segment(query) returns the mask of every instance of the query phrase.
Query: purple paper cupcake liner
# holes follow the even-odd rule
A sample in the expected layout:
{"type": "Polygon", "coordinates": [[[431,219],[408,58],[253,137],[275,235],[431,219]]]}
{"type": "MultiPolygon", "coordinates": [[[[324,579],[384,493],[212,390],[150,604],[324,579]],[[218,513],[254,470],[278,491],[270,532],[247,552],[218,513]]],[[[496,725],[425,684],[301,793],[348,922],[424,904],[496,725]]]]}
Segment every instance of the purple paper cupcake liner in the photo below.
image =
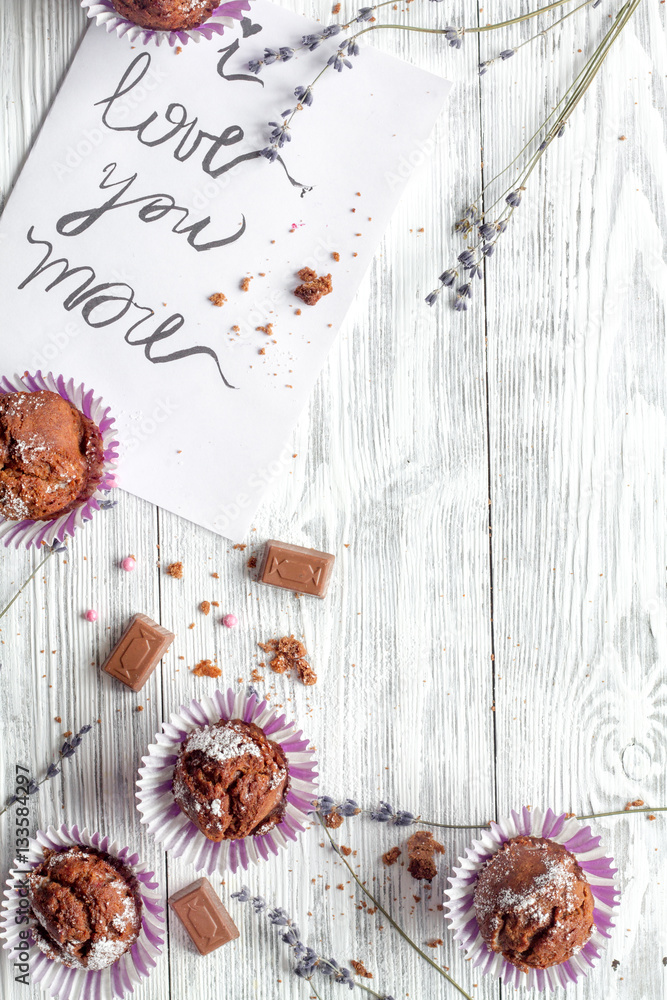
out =
{"type": "Polygon", "coordinates": [[[210,875],[215,872],[236,871],[276,855],[303,831],[316,794],[318,772],[313,752],[295,725],[254,695],[236,694],[230,689],[225,693],[218,691],[200,702],[193,700],[170,717],[143,759],[139,774],[137,798],[141,819],[155,839],[174,855],[192,864],[197,872],[203,871],[210,875]],[[286,809],[282,820],[266,834],[216,842],[209,840],[180,809],[174,798],[172,788],[174,769],[181,743],[195,727],[216,723],[220,720],[240,719],[258,725],[271,740],[279,744],[286,755],[290,780],[286,809]]]}
{"type": "Polygon", "coordinates": [[[562,814],[523,807],[520,813],[512,811],[511,817],[490,825],[465,853],[449,882],[451,887],[446,893],[445,915],[457,940],[476,969],[480,968],[482,973],[501,978],[506,985],[544,991],[566,986],[585,976],[599,958],[614,925],[611,919],[620,894],[615,885],[613,862],[600,846],[601,838],[593,835],[589,826],[583,826],[575,819],[562,814]],[[573,854],[588,879],[594,899],[593,930],[588,942],[566,962],[543,970],[535,969],[525,973],[488,948],[480,933],[473,905],[473,896],[479,871],[504,843],[520,834],[548,838],[561,844],[573,854]]]}
{"type": "Polygon", "coordinates": [[[95,971],[70,968],[46,955],[30,941],[27,961],[31,983],[38,983],[43,994],[58,1000],[119,1000],[134,992],[135,986],[150,975],[162,950],[166,932],[159,888],[153,872],[140,863],[138,855],[101,834],[62,825],[57,831],[54,826],[30,839],[26,863],[15,861],[4,893],[3,910],[0,920],[0,935],[3,939],[3,948],[12,954],[12,961],[17,961],[15,956],[24,950],[24,941],[19,935],[26,926],[25,922],[18,923],[17,918],[26,912],[25,891],[20,885],[28,869],[36,867],[43,859],[43,849],[66,849],[75,845],[93,847],[121,860],[137,879],[142,906],[142,921],[140,935],[132,948],[106,969],[95,971]]]}
{"type": "Polygon", "coordinates": [[[94,511],[99,510],[103,492],[109,491],[115,484],[114,474],[118,456],[118,442],[115,438],[116,429],[114,419],[100,398],[94,397],[92,390],[86,390],[83,384],[75,386],[73,380],[65,381],[62,375],[55,376],[51,373],[43,375],[40,370],[33,375],[26,373],[22,376],[0,377],[0,395],[20,391],[36,392],[46,390],[54,392],[70,402],[81,412],[96,424],[101,434],[103,451],[103,464],[98,485],[91,497],[72,510],[50,520],[32,520],[10,521],[0,516],[0,541],[6,547],[13,544],[16,549],[22,544],[27,548],[63,541],[65,537],[74,535],[75,530],[91,520],[94,511]]]}
{"type": "Polygon", "coordinates": [[[86,11],[88,18],[94,18],[97,25],[103,26],[108,33],[115,32],[118,37],[126,37],[133,44],[140,43],[146,45],[153,43],[157,45],[166,44],[170,46],[186,45],[189,41],[198,42],[222,35],[227,27],[232,27],[235,21],[240,21],[250,9],[249,0],[231,0],[217,7],[209,19],[198,27],[185,31],[163,31],[145,28],[120,15],[113,6],[112,0],[81,0],[81,5],[86,11]]]}

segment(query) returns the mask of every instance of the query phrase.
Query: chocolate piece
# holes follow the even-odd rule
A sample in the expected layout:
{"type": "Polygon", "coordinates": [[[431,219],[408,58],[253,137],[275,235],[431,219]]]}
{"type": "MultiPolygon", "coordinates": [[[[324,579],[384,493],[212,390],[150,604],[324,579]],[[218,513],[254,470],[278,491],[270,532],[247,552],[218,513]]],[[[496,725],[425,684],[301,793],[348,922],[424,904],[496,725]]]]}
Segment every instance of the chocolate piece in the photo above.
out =
{"type": "Polygon", "coordinates": [[[284,543],[274,540],[267,541],[259,576],[259,581],[265,584],[295,591],[320,598],[325,598],[336,556],[331,554],[304,547],[284,543]]]}
{"type": "Polygon", "coordinates": [[[201,878],[169,897],[169,904],[183,924],[200,954],[205,955],[239,937],[239,931],[230,915],[206,878],[201,878]]]}
{"type": "Polygon", "coordinates": [[[158,663],[175,638],[174,634],[142,614],[136,614],[103,664],[101,669],[119,680],[135,692],[141,690],[155,669],[158,663]]]}

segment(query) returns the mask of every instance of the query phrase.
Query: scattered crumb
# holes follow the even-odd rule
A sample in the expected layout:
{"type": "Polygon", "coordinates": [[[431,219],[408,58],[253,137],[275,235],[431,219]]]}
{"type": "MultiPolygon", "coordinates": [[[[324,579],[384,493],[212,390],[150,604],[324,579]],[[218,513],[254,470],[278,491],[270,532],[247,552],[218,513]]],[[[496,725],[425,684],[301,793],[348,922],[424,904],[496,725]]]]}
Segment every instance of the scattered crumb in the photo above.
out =
{"type": "Polygon", "coordinates": [[[264,681],[264,677],[254,666],[251,672],[251,679],[253,683],[258,683],[264,681]]]}
{"type": "Polygon", "coordinates": [[[215,579],[219,579],[219,576],[217,572],[213,572],[212,574],[211,572],[211,577],[215,579]]]}
{"type": "Polygon", "coordinates": [[[223,293],[218,292],[209,296],[209,301],[215,306],[219,307],[223,306],[227,299],[223,293]]]}
{"type": "Polygon", "coordinates": [[[311,686],[316,683],[317,677],[306,659],[308,655],[305,645],[291,636],[284,636],[279,639],[271,639],[266,643],[258,643],[259,647],[265,652],[275,654],[268,664],[274,672],[281,674],[294,670],[304,685],[311,686]]]}
{"type": "Polygon", "coordinates": [[[182,562],[176,562],[169,565],[166,570],[167,575],[168,575],[175,579],[181,579],[183,576],[183,566],[182,562]]]}
{"type": "Polygon", "coordinates": [[[266,349],[263,347],[258,350],[258,354],[261,355],[265,355],[266,353],[266,349]]]}
{"type": "Polygon", "coordinates": [[[331,273],[324,276],[318,276],[315,271],[308,267],[304,267],[297,273],[302,282],[294,291],[294,295],[308,305],[314,305],[325,295],[329,294],[332,290],[332,284],[331,273]]]}
{"type": "Polygon", "coordinates": [[[382,860],[385,865],[389,867],[393,865],[397,862],[398,858],[401,854],[401,851],[399,847],[395,846],[387,851],[382,856],[382,860]]]}
{"type": "Polygon", "coordinates": [[[445,849],[439,842],[435,841],[432,834],[428,831],[418,831],[409,838],[406,845],[409,859],[408,870],[412,877],[418,880],[426,880],[430,882],[437,873],[435,858],[436,853],[444,854],[445,849]]]}
{"type": "Polygon", "coordinates": [[[640,799],[633,800],[635,801],[630,801],[625,805],[624,810],[627,811],[633,808],[638,808],[644,805],[644,801],[640,799]]]}
{"type": "Polygon", "coordinates": [[[181,46],[177,46],[174,51],[176,55],[180,55],[182,52],[182,48],[181,46]]]}
{"type": "Polygon", "coordinates": [[[347,847],[348,846],[341,845],[339,849],[342,854],[346,857],[348,857],[353,853],[351,848],[347,847]]]}
{"type": "Polygon", "coordinates": [[[220,668],[214,664],[209,658],[201,661],[193,668],[192,673],[197,676],[204,676],[216,678],[220,676],[222,672],[220,668]]]}
{"type": "Polygon", "coordinates": [[[72,735],[72,731],[70,730],[69,730],[64,733],[63,734],[63,738],[67,739],[68,738],[72,735]]]}
{"type": "Polygon", "coordinates": [[[233,325],[231,328],[232,331],[237,333],[240,331],[240,327],[237,325],[233,325]]]}
{"type": "Polygon", "coordinates": [[[342,3],[338,2],[332,7],[332,14],[336,14],[340,13],[341,8],[341,4],[342,3]]]}
{"type": "Polygon", "coordinates": [[[363,963],[359,961],[355,960],[350,960],[350,964],[354,970],[355,974],[361,977],[371,979],[373,978],[373,974],[367,971],[363,963]]]}
{"type": "Polygon", "coordinates": [[[193,629],[195,628],[195,624],[194,622],[188,625],[188,629],[193,629]]]}
{"type": "Polygon", "coordinates": [[[242,291],[247,292],[249,291],[250,281],[253,280],[252,276],[244,277],[240,283],[240,287],[242,291]]]}
{"type": "Polygon", "coordinates": [[[233,549],[236,550],[243,551],[247,548],[247,544],[237,543],[233,545],[233,549]]]}
{"type": "Polygon", "coordinates": [[[247,562],[247,568],[252,569],[256,568],[257,564],[257,559],[254,555],[249,558],[247,562]]]}
{"type": "Polygon", "coordinates": [[[338,829],[343,823],[344,817],[339,814],[335,812],[333,812],[323,818],[325,826],[329,829],[338,829]]]}
{"type": "Polygon", "coordinates": [[[295,310],[295,315],[301,315],[301,309],[299,308],[295,310]]]}
{"type": "Polygon", "coordinates": [[[273,327],[272,323],[268,323],[264,326],[257,326],[256,329],[258,332],[262,332],[269,336],[273,336],[273,327]]]}
{"type": "Polygon", "coordinates": [[[427,946],[431,948],[435,948],[444,944],[443,939],[439,938],[435,938],[430,940],[426,942],[427,946]]]}
{"type": "Polygon", "coordinates": [[[204,615],[208,615],[210,613],[211,605],[210,601],[205,600],[200,603],[200,610],[204,615]]]}
{"type": "Polygon", "coordinates": [[[137,713],[138,712],[142,712],[144,710],[144,706],[143,705],[138,705],[136,708],[137,713]]]}
{"type": "Polygon", "coordinates": [[[62,720],[60,716],[56,716],[55,719],[55,720],[59,725],[62,721],[62,720]]]}
{"type": "Polygon", "coordinates": [[[332,257],[335,262],[339,262],[340,260],[340,253],[336,251],[332,252],[332,257]]]}

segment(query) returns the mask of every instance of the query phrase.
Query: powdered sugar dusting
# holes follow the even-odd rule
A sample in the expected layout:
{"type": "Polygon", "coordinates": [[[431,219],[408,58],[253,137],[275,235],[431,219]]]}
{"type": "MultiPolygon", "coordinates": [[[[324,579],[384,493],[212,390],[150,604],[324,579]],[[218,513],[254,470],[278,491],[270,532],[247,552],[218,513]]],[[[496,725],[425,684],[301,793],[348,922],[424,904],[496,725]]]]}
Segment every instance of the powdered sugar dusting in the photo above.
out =
{"type": "Polygon", "coordinates": [[[224,726],[209,726],[192,732],[184,744],[184,752],[189,753],[196,750],[201,750],[209,757],[219,763],[225,763],[243,755],[261,757],[261,749],[249,736],[235,728],[232,722],[224,726]]]}

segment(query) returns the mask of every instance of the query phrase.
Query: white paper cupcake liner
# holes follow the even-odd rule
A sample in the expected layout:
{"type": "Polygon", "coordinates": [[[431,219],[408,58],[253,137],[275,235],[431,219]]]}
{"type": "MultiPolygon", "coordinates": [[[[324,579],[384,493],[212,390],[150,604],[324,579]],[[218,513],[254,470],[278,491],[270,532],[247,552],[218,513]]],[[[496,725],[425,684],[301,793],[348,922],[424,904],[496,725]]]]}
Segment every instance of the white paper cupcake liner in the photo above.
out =
{"type": "Polygon", "coordinates": [[[0,935],[3,939],[3,948],[8,951],[12,962],[25,947],[19,933],[26,928],[25,922],[17,923],[17,918],[26,911],[20,889],[26,873],[43,861],[43,848],[59,850],[75,845],[93,847],[121,860],[137,879],[142,906],[142,925],[139,937],[131,949],[108,968],[96,971],[70,968],[47,956],[32,942],[28,950],[29,977],[31,984],[38,984],[43,994],[58,1000],[120,1000],[133,992],[136,985],[149,976],[162,950],[166,931],[158,884],[152,871],[139,862],[139,856],[98,833],[90,834],[87,829],[80,831],[76,825],[70,828],[63,825],[57,830],[50,826],[46,832],[38,831],[30,841],[26,863],[15,861],[4,893],[3,910],[0,920],[0,935]]]}
{"type": "Polygon", "coordinates": [[[32,520],[10,521],[0,516],[0,543],[7,547],[13,544],[16,548],[24,544],[26,548],[63,541],[66,536],[72,536],[77,528],[81,527],[92,518],[94,511],[99,510],[104,494],[115,486],[114,472],[118,456],[118,442],[115,438],[116,429],[114,419],[100,398],[94,397],[92,390],[86,390],[83,384],[76,387],[71,379],[66,382],[62,375],[55,376],[51,373],[43,375],[40,370],[33,375],[26,373],[22,376],[0,377],[0,395],[20,391],[37,392],[43,390],[51,390],[70,402],[97,425],[102,438],[103,462],[99,481],[93,495],[73,510],[51,520],[32,520]]]}
{"type": "Polygon", "coordinates": [[[613,878],[617,870],[600,846],[601,838],[593,836],[589,826],[583,826],[575,819],[562,814],[523,807],[520,813],[512,811],[511,817],[490,825],[465,853],[449,882],[452,887],[446,892],[445,917],[449,922],[455,938],[472,961],[473,967],[479,967],[483,973],[500,978],[507,985],[545,991],[573,983],[588,973],[598,959],[613,926],[612,916],[620,895],[613,878]],[[505,842],[519,835],[526,835],[549,838],[561,844],[574,855],[586,875],[594,897],[593,930],[589,941],[565,963],[542,970],[535,969],[525,973],[488,948],[480,933],[473,905],[473,896],[479,871],[505,842]]]}
{"type": "Polygon", "coordinates": [[[250,9],[249,0],[232,0],[217,7],[210,18],[198,27],[185,31],[163,31],[144,28],[117,13],[111,0],[81,0],[81,5],[86,11],[88,18],[94,18],[97,25],[103,26],[108,33],[115,33],[119,37],[126,37],[133,44],[168,44],[169,46],[186,45],[189,41],[198,42],[222,35],[226,27],[233,27],[235,21],[240,21],[250,9]]]}
{"type": "Polygon", "coordinates": [[[200,702],[193,700],[170,717],[143,759],[139,774],[137,798],[142,821],[153,836],[167,851],[193,865],[195,870],[208,873],[243,870],[286,847],[303,831],[315,796],[318,775],[313,752],[294,725],[254,694],[235,693],[230,689],[225,693],[218,691],[200,702]],[[286,810],[281,821],[267,833],[238,840],[210,841],[186,816],[175,801],[172,789],[174,769],[181,743],[190,731],[199,726],[215,723],[221,719],[238,719],[258,725],[271,740],[279,744],[286,755],[290,779],[286,810]]]}

